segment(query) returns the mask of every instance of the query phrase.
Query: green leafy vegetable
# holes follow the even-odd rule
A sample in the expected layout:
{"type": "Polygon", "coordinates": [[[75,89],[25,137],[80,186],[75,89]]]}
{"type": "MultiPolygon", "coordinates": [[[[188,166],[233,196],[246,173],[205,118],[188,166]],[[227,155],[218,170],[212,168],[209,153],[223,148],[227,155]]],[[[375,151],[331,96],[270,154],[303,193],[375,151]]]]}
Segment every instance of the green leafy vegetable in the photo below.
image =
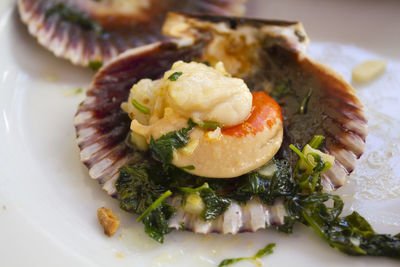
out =
{"type": "MultiPolygon", "coordinates": [[[[299,162],[293,170],[285,160],[275,160],[276,170],[273,175],[267,177],[255,171],[239,177],[230,179],[212,179],[199,177],[188,173],[179,168],[170,165],[173,149],[183,147],[188,141],[188,134],[195,124],[190,120],[187,127],[175,132],[169,133],[156,140],[152,140],[152,148],[151,152],[153,156],[145,159],[143,154],[134,158],[135,163],[124,166],[120,171],[120,175],[116,185],[121,208],[132,213],[143,214],[138,218],[144,223],[146,233],[159,242],[163,242],[165,234],[171,231],[168,227],[168,220],[174,213],[174,208],[165,202],[165,198],[173,194],[188,194],[195,193],[200,195],[205,207],[202,213],[203,220],[213,220],[226,211],[233,199],[243,203],[255,197],[270,205],[278,198],[284,199],[288,215],[285,218],[285,224],[277,229],[290,234],[296,221],[309,226],[331,246],[347,254],[358,255],[385,256],[389,257],[400,258],[400,234],[394,236],[381,234],[376,234],[367,221],[356,212],[342,218],[343,202],[339,196],[322,193],[321,178],[321,173],[330,167],[329,162],[325,162],[320,154],[314,152],[304,154],[298,147],[290,146],[307,166],[307,170],[299,169],[299,162]]],[[[272,252],[272,247],[267,246],[253,257],[249,258],[228,259],[221,262],[219,266],[225,266],[245,259],[252,260],[272,252]]],[[[324,136],[315,136],[308,145],[313,149],[320,149],[324,140],[324,136]]]]}
{"type": "Polygon", "coordinates": [[[236,258],[226,259],[220,262],[221,263],[217,266],[219,267],[222,267],[230,265],[236,263],[240,261],[247,260],[256,260],[260,258],[273,253],[273,248],[275,247],[275,243],[271,243],[267,245],[262,249],[260,250],[252,257],[248,257],[236,258]]]}
{"type": "Polygon", "coordinates": [[[145,232],[159,242],[163,243],[163,236],[170,231],[167,222],[174,212],[171,206],[162,201],[166,196],[170,195],[171,192],[162,185],[158,179],[161,179],[162,175],[162,169],[158,168],[148,162],[144,161],[143,163],[139,163],[127,165],[121,168],[119,177],[115,185],[118,193],[118,199],[120,199],[120,208],[126,211],[143,215],[137,220],[142,220],[145,226],[145,232]]]}
{"type": "Polygon", "coordinates": [[[199,124],[198,126],[202,129],[207,130],[214,130],[219,127],[220,128],[222,128],[222,125],[220,123],[213,121],[204,121],[203,124],[199,124]]]}
{"type": "Polygon", "coordinates": [[[178,228],[182,231],[186,230],[185,229],[184,222],[180,222],[179,225],[180,227],[178,228]]]}
{"type": "MultiPolygon", "coordinates": [[[[322,190],[321,179],[321,173],[331,167],[331,165],[329,162],[325,162],[319,154],[315,153],[309,153],[306,155],[296,147],[293,145],[288,146],[299,156],[301,161],[305,162],[306,164],[312,171],[302,170],[299,166],[299,162],[296,166],[293,172],[293,176],[299,185],[303,193],[313,194],[313,192],[322,190]],[[316,164],[311,163],[308,157],[310,154],[316,164]]],[[[314,138],[310,141],[309,146],[312,148],[316,149],[320,147],[324,139],[324,136],[314,136],[314,138]]]]}
{"type": "Polygon", "coordinates": [[[168,80],[173,81],[175,81],[184,73],[180,72],[175,72],[169,76],[168,79],[168,80]]]}
{"type": "Polygon", "coordinates": [[[216,217],[220,215],[226,211],[231,202],[228,198],[225,198],[216,194],[215,191],[210,188],[205,188],[200,191],[200,195],[205,205],[205,208],[202,214],[203,219],[207,221],[208,220],[212,220],[216,219],[216,217]]]}
{"type": "Polygon", "coordinates": [[[319,135],[315,135],[309,143],[310,146],[315,149],[319,149],[321,146],[324,140],[324,136],[319,135]]]}
{"type": "Polygon", "coordinates": [[[395,236],[380,234],[376,234],[370,225],[362,216],[355,212],[345,217],[338,217],[342,212],[343,206],[343,202],[339,196],[327,194],[316,193],[309,196],[300,197],[296,197],[290,200],[288,204],[288,210],[292,217],[303,223],[312,227],[320,237],[327,241],[329,245],[347,254],[354,255],[386,256],[389,257],[400,258],[400,239],[395,236]],[[329,207],[324,203],[329,200],[333,200],[333,206],[329,207]]]}
{"type": "Polygon", "coordinates": [[[171,164],[173,157],[173,153],[174,149],[183,148],[188,142],[189,136],[188,138],[189,133],[193,128],[196,124],[190,119],[188,122],[188,128],[183,128],[177,131],[168,133],[164,135],[157,139],[151,137],[150,144],[150,149],[153,153],[154,157],[159,160],[165,165],[171,164]]]}
{"type": "Polygon", "coordinates": [[[300,114],[305,114],[307,111],[307,106],[312,93],[312,89],[310,89],[307,94],[306,96],[301,103],[299,111],[300,114]]]}
{"type": "Polygon", "coordinates": [[[133,106],[141,112],[145,114],[149,114],[150,112],[149,108],[147,108],[147,107],[140,104],[137,100],[133,99],[132,98],[131,102],[133,106]]]}
{"type": "Polygon", "coordinates": [[[292,196],[296,191],[296,184],[291,175],[291,170],[289,164],[283,160],[275,160],[275,162],[277,169],[272,178],[270,179],[256,172],[249,173],[243,176],[236,183],[235,188],[227,195],[231,198],[241,203],[244,203],[256,196],[265,203],[269,205],[273,204],[277,197],[292,196]]]}
{"type": "Polygon", "coordinates": [[[103,66],[103,62],[99,61],[90,61],[88,65],[92,70],[97,71],[103,66]]]}
{"type": "Polygon", "coordinates": [[[179,187],[179,190],[186,193],[190,194],[192,193],[196,193],[201,191],[206,188],[210,188],[209,187],[208,183],[205,183],[199,187],[195,188],[187,187],[179,187]]]}
{"type": "Polygon", "coordinates": [[[257,252],[254,257],[256,258],[260,258],[273,253],[273,248],[275,247],[275,243],[271,243],[267,245],[262,249],[257,252]]]}
{"type": "Polygon", "coordinates": [[[139,217],[138,216],[137,222],[143,221],[141,220],[146,217],[154,210],[159,206],[161,205],[164,200],[168,197],[172,195],[172,192],[169,190],[163,194],[148,207],[139,217]]]}
{"type": "Polygon", "coordinates": [[[288,79],[284,79],[276,85],[274,89],[271,93],[270,95],[276,99],[279,99],[293,92],[291,82],[292,81],[288,79]]]}
{"type": "Polygon", "coordinates": [[[186,170],[195,170],[195,166],[191,165],[187,165],[189,166],[180,167],[181,169],[186,170]]]}
{"type": "MultiPolygon", "coordinates": [[[[291,234],[294,225],[297,221],[309,226],[322,238],[327,241],[330,246],[346,254],[355,255],[385,256],[389,257],[400,258],[400,240],[399,236],[395,236],[382,234],[376,234],[368,222],[362,216],[355,212],[345,217],[340,217],[344,206],[343,201],[339,196],[319,192],[322,188],[306,186],[309,190],[304,191],[305,185],[303,180],[297,179],[299,175],[297,165],[293,174],[299,184],[299,192],[291,196],[286,199],[286,208],[289,214],[285,219],[285,225],[278,229],[291,234]],[[333,204],[328,205],[329,201],[333,204]]],[[[316,179],[320,180],[321,171],[330,167],[325,165],[320,157],[312,155],[316,164],[313,168],[311,176],[314,178],[309,181],[316,179]]],[[[319,148],[323,140],[323,136],[315,136],[309,144],[313,148],[319,148]]],[[[290,147],[303,159],[306,158],[301,151],[293,146],[290,147]]]]}
{"type": "Polygon", "coordinates": [[[120,174],[118,179],[115,185],[118,193],[118,197],[121,201],[120,206],[123,210],[140,214],[144,212],[146,208],[150,206],[158,196],[165,192],[164,188],[154,184],[149,178],[148,170],[152,167],[147,163],[140,164],[126,165],[120,169],[120,174]]]}
{"type": "Polygon", "coordinates": [[[90,31],[94,31],[99,36],[102,32],[102,28],[100,24],[91,18],[86,14],[74,8],[68,6],[61,2],[59,2],[50,7],[46,10],[45,15],[46,19],[56,14],[59,15],[62,20],[68,21],[74,23],[78,25],[85,30],[90,31]]]}
{"type": "Polygon", "coordinates": [[[168,226],[168,221],[174,213],[175,211],[173,207],[165,203],[163,203],[159,206],[143,219],[143,222],[145,227],[145,231],[148,235],[159,243],[163,243],[164,239],[164,235],[169,233],[172,231],[168,226]]]}

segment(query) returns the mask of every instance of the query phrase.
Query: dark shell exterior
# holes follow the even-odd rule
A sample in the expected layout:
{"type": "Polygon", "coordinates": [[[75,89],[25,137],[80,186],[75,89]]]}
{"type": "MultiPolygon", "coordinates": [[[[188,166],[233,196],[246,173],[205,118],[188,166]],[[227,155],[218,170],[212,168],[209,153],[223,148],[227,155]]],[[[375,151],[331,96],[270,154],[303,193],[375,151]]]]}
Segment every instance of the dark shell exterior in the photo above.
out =
{"type": "MultiPolygon", "coordinates": [[[[252,89],[269,91],[273,85],[284,79],[293,79],[292,87],[293,93],[280,99],[284,120],[284,143],[278,155],[296,163],[297,157],[285,147],[292,143],[304,146],[316,133],[326,136],[324,151],[335,156],[335,165],[323,175],[325,190],[333,190],[343,185],[348,174],[354,169],[356,161],[363,153],[366,135],[366,122],[361,104],[355,96],[354,90],[338,74],[326,67],[312,61],[304,53],[308,40],[301,23],[204,16],[194,16],[171,14],[167,23],[186,23],[189,27],[190,36],[195,41],[189,45],[173,39],[126,51],[100,70],[95,77],[87,93],[87,98],[80,106],[76,114],[74,123],[76,128],[77,139],[81,152],[81,159],[88,168],[91,177],[98,180],[109,194],[115,196],[115,183],[121,166],[129,162],[135,161],[134,151],[125,144],[125,139],[129,132],[130,121],[128,117],[120,108],[120,104],[127,99],[132,85],[142,78],[158,79],[177,60],[208,60],[217,57],[209,48],[213,41],[221,37],[228,38],[226,28],[239,33],[243,27],[249,28],[257,37],[253,51],[258,56],[246,58],[252,67],[237,73],[252,89]],[[307,114],[299,115],[299,106],[311,87],[313,92],[309,101],[307,114]],[[221,36],[221,22],[224,29],[221,36]],[[219,30],[214,30],[217,25],[219,30]]],[[[218,232],[223,233],[236,233],[242,231],[252,231],[272,225],[282,225],[286,212],[279,200],[271,207],[254,200],[244,205],[233,203],[227,212],[214,221],[205,223],[201,218],[182,212],[177,197],[169,201],[178,207],[178,212],[170,221],[170,227],[179,229],[182,222],[186,228],[198,233],[218,232]]],[[[237,57],[247,56],[246,52],[236,53],[237,57]]],[[[227,46],[235,44],[227,42],[227,46]]],[[[164,33],[169,33],[167,28],[164,33]]]]}
{"type": "MultiPolygon", "coordinates": [[[[244,0],[203,0],[199,1],[185,0],[168,0],[164,1],[152,0],[142,0],[149,5],[146,9],[140,10],[135,14],[115,14],[111,11],[104,15],[104,8],[100,9],[102,1],[84,0],[18,0],[18,6],[21,19],[28,27],[29,32],[36,38],[41,45],[53,52],[56,56],[70,60],[75,65],[88,66],[90,62],[108,62],[119,54],[128,49],[155,42],[165,38],[161,33],[161,26],[168,10],[195,13],[206,13],[218,15],[242,15],[245,9],[244,0]],[[67,19],[56,12],[50,14],[49,11],[60,3],[74,11],[73,18],[67,19]],[[74,21],[77,13],[92,21],[101,28],[101,32],[87,25],[74,21]]],[[[138,0],[124,0],[134,2],[138,0]]],[[[113,2],[122,0],[110,0],[113,2]]]]}

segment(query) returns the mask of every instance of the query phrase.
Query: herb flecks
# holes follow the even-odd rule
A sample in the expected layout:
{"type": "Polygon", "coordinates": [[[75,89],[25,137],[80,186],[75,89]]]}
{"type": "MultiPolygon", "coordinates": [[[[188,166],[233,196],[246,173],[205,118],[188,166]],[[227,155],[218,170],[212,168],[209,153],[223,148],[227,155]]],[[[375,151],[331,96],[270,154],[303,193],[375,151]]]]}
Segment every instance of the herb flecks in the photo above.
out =
{"type": "Polygon", "coordinates": [[[192,120],[188,120],[188,127],[180,129],[180,130],[172,132],[165,134],[159,138],[155,139],[151,137],[150,144],[150,148],[155,158],[161,161],[165,165],[171,164],[173,157],[173,151],[180,148],[184,147],[189,141],[189,134],[190,132],[196,124],[192,120]]]}
{"type": "Polygon", "coordinates": [[[204,130],[214,130],[218,128],[222,128],[222,124],[218,122],[214,121],[204,121],[203,123],[198,125],[199,127],[200,128],[204,130]]]}
{"type": "Polygon", "coordinates": [[[324,136],[314,136],[310,143],[305,146],[301,152],[298,148],[291,144],[289,148],[293,150],[300,158],[293,172],[293,176],[296,181],[300,187],[302,193],[311,194],[317,191],[322,190],[321,179],[321,173],[329,169],[332,165],[334,157],[323,153],[316,148],[320,147],[324,139],[324,136]],[[323,157],[324,157],[328,160],[326,162],[323,157]]]}
{"type": "Polygon", "coordinates": [[[103,66],[103,62],[101,61],[90,61],[88,65],[92,70],[97,71],[103,66]]]}
{"type": "Polygon", "coordinates": [[[154,210],[161,205],[162,202],[168,197],[172,195],[172,192],[169,190],[163,194],[148,207],[138,218],[137,221],[138,222],[142,221],[144,217],[145,218],[147,216],[154,210]]]}
{"type": "Polygon", "coordinates": [[[169,76],[168,79],[168,80],[173,81],[175,81],[184,73],[180,72],[175,72],[169,76]]]}
{"type": "Polygon", "coordinates": [[[308,103],[312,94],[312,89],[310,89],[305,97],[302,101],[300,106],[299,113],[303,115],[304,114],[306,114],[307,110],[308,103]]]}
{"type": "Polygon", "coordinates": [[[144,114],[150,114],[150,109],[147,107],[141,104],[136,100],[134,99],[132,99],[131,102],[134,107],[138,110],[144,114]]]}
{"type": "Polygon", "coordinates": [[[324,137],[324,136],[319,135],[315,135],[309,143],[310,146],[314,149],[319,149],[321,146],[325,138],[324,137]]]}
{"type": "Polygon", "coordinates": [[[214,220],[220,215],[224,213],[228,208],[231,202],[228,198],[225,198],[216,194],[216,192],[210,188],[205,188],[200,191],[200,195],[205,205],[205,208],[202,213],[202,218],[207,221],[210,220],[214,220]]]}
{"type": "Polygon", "coordinates": [[[293,92],[292,87],[292,83],[290,79],[283,79],[283,80],[277,83],[274,88],[270,95],[276,99],[280,99],[285,96],[292,93],[293,92]]]}
{"type": "Polygon", "coordinates": [[[226,259],[220,262],[221,263],[217,266],[219,267],[222,267],[230,265],[244,260],[250,260],[254,261],[260,258],[273,253],[273,248],[275,247],[275,243],[271,243],[267,245],[262,249],[260,250],[252,257],[248,257],[236,258],[226,259]]]}
{"type": "Polygon", "coordinates": [[[70,7],[63,3],[59,2],[54,5],[49,7],[45,12],[46,19],[54,15],[59,15],[61,19],[79,25],[83,29],[89,31],[94,31],[97,35],[101,35],[103,30],[101,25],[97,21],[93,20],[90,16],[76,9],[77,8],[70,7]]]}
{"type": "Polygon", "coordinates": [[[187,187],[179,187],[178,189],[183,192],[190,194],[192,193],[196,193],[201,191],[206,188],[210,188],[209,187],[208,183],[205,183],[199,187],[195,188],[187,187]]]}
{"type": "Polygon", "coordinates": [[[301,31],[297,30],[295,30],[295,34],[298,38],[299,42],[301,42],[305,41],[306,37],[301,31]]]}
{"type": "Polygon", "coordinates": [[[186,170],[195,170],[195,166],[193,165],[189,165],[187,166],[181,167],[181,169],[186,170]]]}

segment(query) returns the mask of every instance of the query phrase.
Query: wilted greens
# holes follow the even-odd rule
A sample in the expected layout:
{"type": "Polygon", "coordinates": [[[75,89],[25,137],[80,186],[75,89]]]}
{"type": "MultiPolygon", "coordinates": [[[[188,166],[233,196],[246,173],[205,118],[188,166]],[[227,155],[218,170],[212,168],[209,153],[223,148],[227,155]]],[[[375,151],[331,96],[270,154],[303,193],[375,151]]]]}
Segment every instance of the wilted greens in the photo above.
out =
{"type": "Polygon", "coordinates": [[[159,138],[155,139],[151,137],[150,144],[150,149],[152,152],[154,157],[160,161],[164,164],[164,166],[171,164],[173,156],[173,150],[184,147],[188,143],[189,139],[188,135],[195,125],[195,124],[192,120],[188,120],[188,128],[183,128],[177,131],[172,132],[165,134],[159,138]]]}
{"type": "Polygon", "coordinates": [[[273,253],[273,248],[275,247],[275,243],[271,243],[267,245],[262,249],[260,250],[252,257],[246,257],[236,258],[226,259],[220,262],[221,263],[217,266],[220,267],[222,267],[230,265],[236,263],[240,261],[247,260],[253,260],[253,261],[265,256],[273,253]]]}
{"type": "MultiPolygon", "coordinates": [[[[168,133],[157,139],[151,139],[149,151],[142,154],[136,162],[125,166],[120,171],[120,175],[116,185],[121,208],[127,211],[141,215],[140,219],[144,223],[146,233],[159,242],[163,242],[165,234],[169,233],[168,221],[175,212],[174,208],[164,200],[169,196],[181,195],[184,202],[188,194],[196,193],[201,197],[205,207],[201,215],[204,220],[213,220],[225,212],[232,201],[244,203],[256,197],[265,204],[272,205],[277,198],[283,199],[288,213],[283,226],[278,227],[279,231],[289,233],[293,232],[293,225],[298,222],[310,227],[331,246],[342,252],[352,255],[360,255],[383,256],[400,258],[400,236],[377,234],[363,217],[356,212],[342,218],[343,202],[339,196],[322,192],[321,173],[330,167],[330,162],[325,162],[320,151],[314,152],[321,147],[324,140],[324,136],[315,136],[308,145],[314,150],[306,155],[297,146],[289,146],[300,158],[299,163],[292,167],[283,159],[273,159],[276,169],[272,176],[263,176],[261,171],[256,170],[236,178],[228,179],[215,179],[198,177],[185,172],[185,168],[177,168],[171,164],[174,149],[183,148],[189,141],[190,131],[197,125],[189,119],[187,127],[177,131],[168,133]],[[300,161],[306,166],[306,170],[301,166],[300,161]]],[[[232,263],[250,258],[230,259],[222,261],[220,266],[225,266],[232,263]]],[[[272,245],[265,247],[266,253],[272,253],[272,245]]]]}

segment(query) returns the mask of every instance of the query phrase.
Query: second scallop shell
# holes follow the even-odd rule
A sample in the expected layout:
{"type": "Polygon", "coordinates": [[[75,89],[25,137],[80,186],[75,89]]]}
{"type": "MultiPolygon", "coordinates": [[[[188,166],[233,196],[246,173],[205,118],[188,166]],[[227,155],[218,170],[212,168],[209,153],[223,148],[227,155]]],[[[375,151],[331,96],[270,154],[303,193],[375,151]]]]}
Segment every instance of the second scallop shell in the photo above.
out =
{"type": "Polygon", "coordinates": [[[18,0],[18,6],[21,19],[27,26],[29,31],[38,41],[41,45],[53,52],[56,56],[70,60],[75,65],[88,66],[92,62],[106,63],[127,49],[158,41],[164,38],[160,31],[167,11],[177,11],[195,13],[204,13],[218,15],[243,15],[245,0],[202,0],[196,1],[184,0],[180,1],[174,0],[161,1],[155,0],[105,0],[101,1],[85,0],[18,0]]]}

